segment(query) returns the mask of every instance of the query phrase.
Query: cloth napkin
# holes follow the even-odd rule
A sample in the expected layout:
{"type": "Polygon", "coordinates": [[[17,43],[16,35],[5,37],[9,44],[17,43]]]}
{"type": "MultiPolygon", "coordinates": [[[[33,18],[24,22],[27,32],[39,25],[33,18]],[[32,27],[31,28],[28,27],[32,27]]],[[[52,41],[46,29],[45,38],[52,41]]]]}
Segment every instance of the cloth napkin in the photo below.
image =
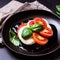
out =
{"type": "Polygon", "coordinates": [[[22,3],[18,1],[14,0],[11,1],[3,7],[1,8],[0,9],[0,44],[1,44],[3,40],[2,41],[1,34],[1,30],[3,26],[5,19],[3,18],[6,18],[10,15],[14,13],[23,11],[28,10],[36,9],[45,10],[52,12],[52,11],[42,4],[37,1],[36,1],[29,3],[28,2],[22,3]]]}

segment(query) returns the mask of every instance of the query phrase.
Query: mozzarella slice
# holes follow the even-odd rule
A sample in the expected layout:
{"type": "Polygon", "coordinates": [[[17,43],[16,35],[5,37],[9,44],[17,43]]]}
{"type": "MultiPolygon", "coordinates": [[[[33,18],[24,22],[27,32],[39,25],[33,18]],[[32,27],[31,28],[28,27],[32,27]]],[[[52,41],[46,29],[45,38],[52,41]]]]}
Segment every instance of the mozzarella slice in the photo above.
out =
{"type": "Polygon", "coordinates": [[[30,37],[31,38],[24,40],[26,39],[23,39],[21,35],[24,28],[28,27],[26,26],[23,27],[19,29],[21,30],[18,30],[18,36],[22,43],[23,43],[27,45],[31,45],[35,43],[35,41],[30,37]]]}
{"type": "Polygon", "coordinates": [[[48,28],[52,29],[51,28],[51,27],[46,19],[42,18],[46,23],[48,28]]]}
{"type": "Polygon", "coordinates": [[[31,21],[32,21],[34,20],[29,20],[27,24],[28,27],[31,26],[29,25],[31,21]]]}

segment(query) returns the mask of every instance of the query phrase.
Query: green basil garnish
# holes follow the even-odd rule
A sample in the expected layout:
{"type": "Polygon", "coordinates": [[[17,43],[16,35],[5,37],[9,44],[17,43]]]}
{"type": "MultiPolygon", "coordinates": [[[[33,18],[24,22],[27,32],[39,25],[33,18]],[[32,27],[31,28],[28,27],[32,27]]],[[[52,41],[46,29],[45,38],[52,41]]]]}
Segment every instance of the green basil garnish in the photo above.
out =
{"type": "Polygon", "coordinates": [[[21,36],[25,39],[29,39],[27,38],[31,37],[32,33],[32,32],[33,31],[28,28],[24,28],[22,32],[22,35],[21,36]]]}
{"type": "Polygon", "coordinates": [[[14,31],[10,29],[9,32],[9,36],[10,42],[16,46],[22,45],[21,44],[14,31]]]}
{"type": "Polygon", "coordinates": [[[29,27],[32,31],[37,32],[41,31],[43,28],[42,24],[35,24],[29,27]]]}

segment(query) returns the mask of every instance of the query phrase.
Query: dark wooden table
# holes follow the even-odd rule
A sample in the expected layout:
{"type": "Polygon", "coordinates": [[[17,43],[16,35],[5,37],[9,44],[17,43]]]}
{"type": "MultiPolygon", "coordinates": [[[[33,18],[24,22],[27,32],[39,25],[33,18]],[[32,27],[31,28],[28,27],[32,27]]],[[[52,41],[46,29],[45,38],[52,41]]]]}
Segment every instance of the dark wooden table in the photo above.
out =
{"type": "MultiPolygon", "coordinates": [[[[27,57],[20,55],[20,56],[14,53],[9,50],[8,50],[6,46],[2,47],[4,48],[0,48],[0,60],[26,60],[30,59],[35,60],[60,60],[60,49],[53,53],[49,55],[41,57],[33,57],[35,58],[31,57],[27,58],[27,57]]],[[[60,0],[37,0],[49,8],[55,13],[56,9],[55,11],[55,6],[58,4],[60,4],[60,0]]],[[[10,1],[11,0],[0,0],[0,9],[2,7],[10,1]]],[[[26,1],[31,2],[35,0],[19,0],[17,1],[25,2],[26,1]]]]}

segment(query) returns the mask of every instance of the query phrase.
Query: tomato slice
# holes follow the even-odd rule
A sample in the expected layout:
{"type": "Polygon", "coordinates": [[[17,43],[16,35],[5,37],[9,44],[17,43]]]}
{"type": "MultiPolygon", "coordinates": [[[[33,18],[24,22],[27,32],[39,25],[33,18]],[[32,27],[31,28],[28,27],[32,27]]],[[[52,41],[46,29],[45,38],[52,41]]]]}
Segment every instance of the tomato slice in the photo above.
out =
{"type": "Polygon", "coordinates": [[[31,26],[35,24],[34,20],[31,20],[29,24],[31,26]]]}
{"type": "Polygon", "coordinates": [[[46,45],[48,43],[48,39],[39,35],[40,34],[34,33],[33,34],[33,38],[36,43],[40,45],[46,45]]]}
{"type": "Polygon", "coordinates": [[[40,35],[41,35],[48,38],[52,36],[53,36],[53,30],[47,27],[48,28],[46,28],[38,33],[40,33],[40,35]]]}
{"type": "Polygon", "coordinates": [[[20,30],[20,28],[27,25],[27,23],[22,23],[18,26],[18,30],[20,30]]]}
{"type": "Polygon", "coordinates": [[[35,18],[34,19],[35,23],[42,24],[45,29],[47,26],[47,24],[45,20],[41,18],[37,17],[35,18]]]}

